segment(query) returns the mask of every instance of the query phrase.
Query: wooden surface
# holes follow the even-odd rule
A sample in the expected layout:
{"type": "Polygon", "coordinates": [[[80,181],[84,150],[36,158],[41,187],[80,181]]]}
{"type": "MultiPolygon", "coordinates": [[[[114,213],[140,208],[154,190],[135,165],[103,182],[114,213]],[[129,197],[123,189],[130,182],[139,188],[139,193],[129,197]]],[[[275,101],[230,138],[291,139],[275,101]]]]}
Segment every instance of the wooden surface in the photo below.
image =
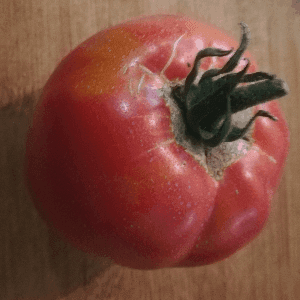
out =
{"type": "Polygon", "coordinates": [[[299,121],[300,105],[300,26],[299,1],[277,0],[254,1],[246,0],[176,0],[90,0],[86,1],[72,0],[2,0],[0,6],[0,199],[0,299],[140,299],[190,299],[289,299],[300,299],[300,186],[298,182],[300,170],[299,150],[300,146],[299,121]],[[258,238],[245,248],[227,260],[210,266],[185,269],[171,269],[152,271],[140,271],[123,268],[103,259],[95,261],[58,239],[45,225],[38,215],[27,194],[22,177],[22,165],[26,132],[41,89],[59,61],[73,48],[91,35],[104,28],[141,14],[174,13],[180,12],[196,18],[202,17],[234,34],[236,38],[241,38],[238,22],[245,21],[252,30],[252,42],[249,49],[257,59],[261,70],[272,72],[288,82],[291,92],[281,102],[291,130],[291,147],[283,178],[267,226],[258,238]]]}

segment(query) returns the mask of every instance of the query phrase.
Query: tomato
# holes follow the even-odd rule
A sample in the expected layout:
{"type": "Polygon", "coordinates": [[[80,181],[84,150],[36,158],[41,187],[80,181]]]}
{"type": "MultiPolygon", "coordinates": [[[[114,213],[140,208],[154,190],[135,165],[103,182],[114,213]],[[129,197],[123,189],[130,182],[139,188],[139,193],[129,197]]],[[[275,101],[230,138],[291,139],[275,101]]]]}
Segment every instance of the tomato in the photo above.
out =
{"type": "Polygon", "coordinates": [[[181,16],[160,15],[144,17],[101,31],[84,42],[63,59],[46,84],[35,111],[26,146],[26,179],[35,204],[43,217],[69,241],[78,248],[97,256],[108,256],[120,265],[140,269],[205,265],[224,259],[252,240],[262,229],[268,217],[271,201],[279,182],[289,145],[288,127],[276,99],[287,93],[287,86],[283,81],[268,73],[256,72],[257,66],[248,52],[244,52],[249,42],[249,33],[246,24],[242,23],[242,40],[239,44],[225,32],[210,25],[181,16]]]}

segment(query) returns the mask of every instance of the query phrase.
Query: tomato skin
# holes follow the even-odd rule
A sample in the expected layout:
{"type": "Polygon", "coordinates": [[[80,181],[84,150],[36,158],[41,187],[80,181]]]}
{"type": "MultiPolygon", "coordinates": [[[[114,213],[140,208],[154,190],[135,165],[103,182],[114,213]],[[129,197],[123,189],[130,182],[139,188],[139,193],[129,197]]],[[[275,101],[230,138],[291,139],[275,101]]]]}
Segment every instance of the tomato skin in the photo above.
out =
{"type": "MultiPolygon", "coordinates": [[[[151,269],[176,266],[194,266],[212,263],[229,256],[256,236],[261,230],[268,216],[271,199],[278,185],[284,162],[288,152],[289,140],[288,128],[277,102],[273,101],[260,106],[274,114],[280,120],[275,123],[268,119],[257,119],[253,135],[255,142],[251,150],[244,156],[225,170],[223,179],[218,181],[211,177],[182,146],[175,141],[171,125],[170,110],[165,101],[157,92],[165,83],[164,76],[169,80],[184,79],[190,70],[187,63],[192,64],[197,52],[206,47],[216,47],[224,49],[237,48],[238,43],[224,32],[209,25],[181,16],[163,16],[141,18],[101,31],[80,45],[63,60],[48,81],[35,111],[33,123],[28,134],[26,153],[26,173],[27,181],[35,203],[44,218],[77,247],[92,254],[108,256],[121,265],[139,269],[151,269]],[[169,66],[164,70],[173,52],[174,43],[177,45],[174,57],[169,66]]],[[[229,57],[221,57],[213,60],[215,68],[222,66],[229,57]]],[[[255,72],[256,65],[250,55],[246,53],[251,60],[250,72],[255,72]]],[[[200,67],[208,69],[212,59],[206,59],[200,67]]]]}

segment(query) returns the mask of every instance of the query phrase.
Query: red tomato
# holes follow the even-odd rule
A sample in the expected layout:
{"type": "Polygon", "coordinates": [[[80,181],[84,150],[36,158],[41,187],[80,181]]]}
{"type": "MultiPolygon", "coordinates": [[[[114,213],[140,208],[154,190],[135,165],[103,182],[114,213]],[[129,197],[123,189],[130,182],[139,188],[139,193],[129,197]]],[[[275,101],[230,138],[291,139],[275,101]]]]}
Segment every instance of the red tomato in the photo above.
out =
{"type": "MultiPolygon", "coordinates": [[[[181,125],[184,119],[172,96],[175,89],[184,98],[185,93],[180,90],[192,68],[197,53],[207,47],[223,49],[222,56],[207,57],[201,60],[200,75],[207,69],[222,68],[234,52],[223,51],[240,47],[236,41],[220,29],[182,16],[163,15],[140,18],[102,31],[82,43],[61,62],[48,81],[35,111],[33,123],[28,134],[26,157],[26,178],[35,203],[44,218],[75,246],[91,254],[111,257],[117,264],[140,269],[151,269],[176,266],[193,266],[209,264],[224,259],[246,244],[260,232],[269,214],[271,199],[278,185],[289,146],[289,136],[287,126],[277,101],[268,102],[248,109],[246,115],[263,108],[277,118],[277,123],[269,117],[258,117],[247,136],[230,142],[222,140],[220,144],[211,147],[201,142],[201,130],[195,125],[195,131],[189,139],[185,138],[188,126],[181,125]]],[[[206,88],[211,92],[212,79],[204,82],[207,86],[200,88],[200,99],[206,88]]],[[[250,58],[249,74],[255,72],[256,66],[247,51],[245,57],[250,58]]],[[[223,93],[225,99],[219,106],[230,98],[233,104],[234,92],[223,93]]],[[[235,70],[242,71],[246,64],[242,61],[235,70]]],[[[270,76],[262,84],[274,84],[270,76]]],[[[198,85],[193,83],[190,90],[198,85]]]]}

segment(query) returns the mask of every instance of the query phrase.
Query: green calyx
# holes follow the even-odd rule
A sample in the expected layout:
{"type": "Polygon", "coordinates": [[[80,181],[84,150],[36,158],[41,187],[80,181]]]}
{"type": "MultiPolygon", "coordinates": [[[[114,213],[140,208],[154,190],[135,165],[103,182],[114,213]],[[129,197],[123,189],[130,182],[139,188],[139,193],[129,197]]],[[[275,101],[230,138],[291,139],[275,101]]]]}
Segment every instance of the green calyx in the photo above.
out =
{"type": "Polygon", "coordinates": [[[246,23],[241,23],[242,31],[242,39],[239,47],[233,55],[221,69],[210,69],[203,73],[200,79],[195,83],[202,58],[216,56],[226,56],[234,50],[225,50],[214,48],[207,48],[199,51],[195,59],[194,64],[183,85],[178,85],[172,88],[171,95],[180,109],[189,134],[195,137],[208,147],[216,147],[225,142],[231,142],[240,139],[247,139],[246,134],[249,129],[257,117],[266,117],[274,121],[278,119],[265,110],[258,110],[243,128],[236,127],[232,123],[232,114],[245,110],[250,107],[285,96],[288,92],[288,88],[285,82],[273,75],[263,72],[259,72],[246,74],[250,64],[248,59],[246,65],[241,71],[236,73],[232,72],[237,66],[250,41],[250,32],[246,23]],[[237,86],[242,82],[246,85],[237,86]]]}

